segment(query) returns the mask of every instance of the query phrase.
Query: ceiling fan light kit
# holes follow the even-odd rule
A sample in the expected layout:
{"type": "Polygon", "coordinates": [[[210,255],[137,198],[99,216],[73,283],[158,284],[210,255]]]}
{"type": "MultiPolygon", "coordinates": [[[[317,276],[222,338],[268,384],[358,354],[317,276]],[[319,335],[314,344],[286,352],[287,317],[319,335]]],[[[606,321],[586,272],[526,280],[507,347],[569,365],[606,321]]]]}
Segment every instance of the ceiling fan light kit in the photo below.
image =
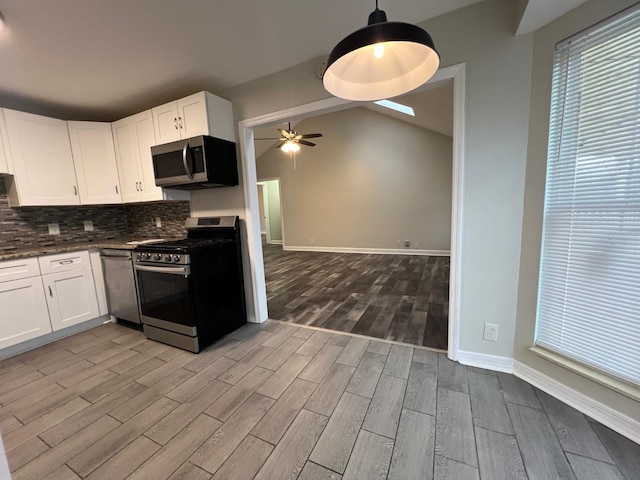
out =
{"type": "Polygon", "coordinates": [[[354,101],[374,101],[394,97],[408,92],[420,86],[435,74],[440,64],[440,58],[430,35],[420,27],[411,24],[387,21],[386,13],[379,9],[376,1],[376,9],[370,14],[367,26],[352,33],[337,44],[329,56],[323,78],[323,83],[326,90],[334,96],[354,101]]]}

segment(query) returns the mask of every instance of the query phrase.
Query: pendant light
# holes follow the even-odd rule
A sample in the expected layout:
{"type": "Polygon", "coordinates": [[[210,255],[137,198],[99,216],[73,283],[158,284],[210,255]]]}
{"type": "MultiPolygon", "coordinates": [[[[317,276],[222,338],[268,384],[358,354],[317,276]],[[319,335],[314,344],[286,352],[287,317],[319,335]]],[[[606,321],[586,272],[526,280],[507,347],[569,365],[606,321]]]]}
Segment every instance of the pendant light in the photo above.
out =
{"type": "Polygon", "coordinates": [[[334,96],[355,101],[374,101],[394,97],[408,92],[420,86],[434,75],[440,65],[440,57],[429,34],[418,26],[399,22],[388,22],[385,12],[378,9],[378,1],[376,0],[376,9],[370,14],[367,26],[351,34],[338,43],[329,56],[323,79],[324,88],[334,96]]]}

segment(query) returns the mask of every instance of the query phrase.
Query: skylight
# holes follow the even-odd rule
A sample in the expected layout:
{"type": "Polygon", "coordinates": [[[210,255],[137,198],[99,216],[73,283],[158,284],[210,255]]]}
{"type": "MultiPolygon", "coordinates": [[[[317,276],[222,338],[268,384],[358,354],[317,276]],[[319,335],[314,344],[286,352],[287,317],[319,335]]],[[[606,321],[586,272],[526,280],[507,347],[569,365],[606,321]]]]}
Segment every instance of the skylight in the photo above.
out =
{"type": "Polygon", "coordinates": [[[391,109],[411,116],[415,116],[413,108],[411,107],[387,100],[382,100],[374,102],[374,103],[383,107],[391,109]]]}

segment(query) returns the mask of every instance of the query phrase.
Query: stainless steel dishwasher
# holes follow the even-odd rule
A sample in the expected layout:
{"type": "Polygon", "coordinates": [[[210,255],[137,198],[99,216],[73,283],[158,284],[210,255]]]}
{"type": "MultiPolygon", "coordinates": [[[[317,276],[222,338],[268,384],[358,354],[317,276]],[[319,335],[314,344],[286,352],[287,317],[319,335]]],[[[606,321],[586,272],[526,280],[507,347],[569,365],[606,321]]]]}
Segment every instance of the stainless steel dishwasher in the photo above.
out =
{"type": "Polygon", "coordinates": [[[139,324],[141,323],[138,303],[138,296],[133,265],[131,250],[109,249],[103,249],[100,254],[103,267],[105,281],[106,293],[109,309],[109,313],[119,319],[139,324]]]}

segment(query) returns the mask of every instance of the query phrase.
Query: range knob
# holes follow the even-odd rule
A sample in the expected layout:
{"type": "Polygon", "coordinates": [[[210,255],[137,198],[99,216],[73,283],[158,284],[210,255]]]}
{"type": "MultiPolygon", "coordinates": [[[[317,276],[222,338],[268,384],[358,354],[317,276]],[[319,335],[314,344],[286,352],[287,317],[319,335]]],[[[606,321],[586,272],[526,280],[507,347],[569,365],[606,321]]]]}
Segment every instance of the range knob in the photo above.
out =
{"type": "Polygon", "coordinates": [[[172,256],[170,255],[166,255],[165,257],[165,261],[167,262],[171,262],[172,258],[172,256]]]}
{"type": "Polygon", "coordinates": [[[142,259],[142,255],[141,253],[137,253],[136,258],[137,261],[140,261],[142,259]]]}
{"type": "Polygon", "coordinates": [[[146,260],[147,258],[147,260],[151,258],[151,254],[149,253],[144,253],[143,255],[146,260]]]}
{"type": "Polygon", "coordinates": [[[155,260],[159,260],[158,261],[162,259],[162,255],[160,254],[155,254],[155,257],[154,255],[155,260]]]}
{"type": "Polygon", "coordinates": [[[176,262],[179,262],[181,258],[180,257],[179,255],[174,255],[173,259],[175,263],[176,262]]]}

